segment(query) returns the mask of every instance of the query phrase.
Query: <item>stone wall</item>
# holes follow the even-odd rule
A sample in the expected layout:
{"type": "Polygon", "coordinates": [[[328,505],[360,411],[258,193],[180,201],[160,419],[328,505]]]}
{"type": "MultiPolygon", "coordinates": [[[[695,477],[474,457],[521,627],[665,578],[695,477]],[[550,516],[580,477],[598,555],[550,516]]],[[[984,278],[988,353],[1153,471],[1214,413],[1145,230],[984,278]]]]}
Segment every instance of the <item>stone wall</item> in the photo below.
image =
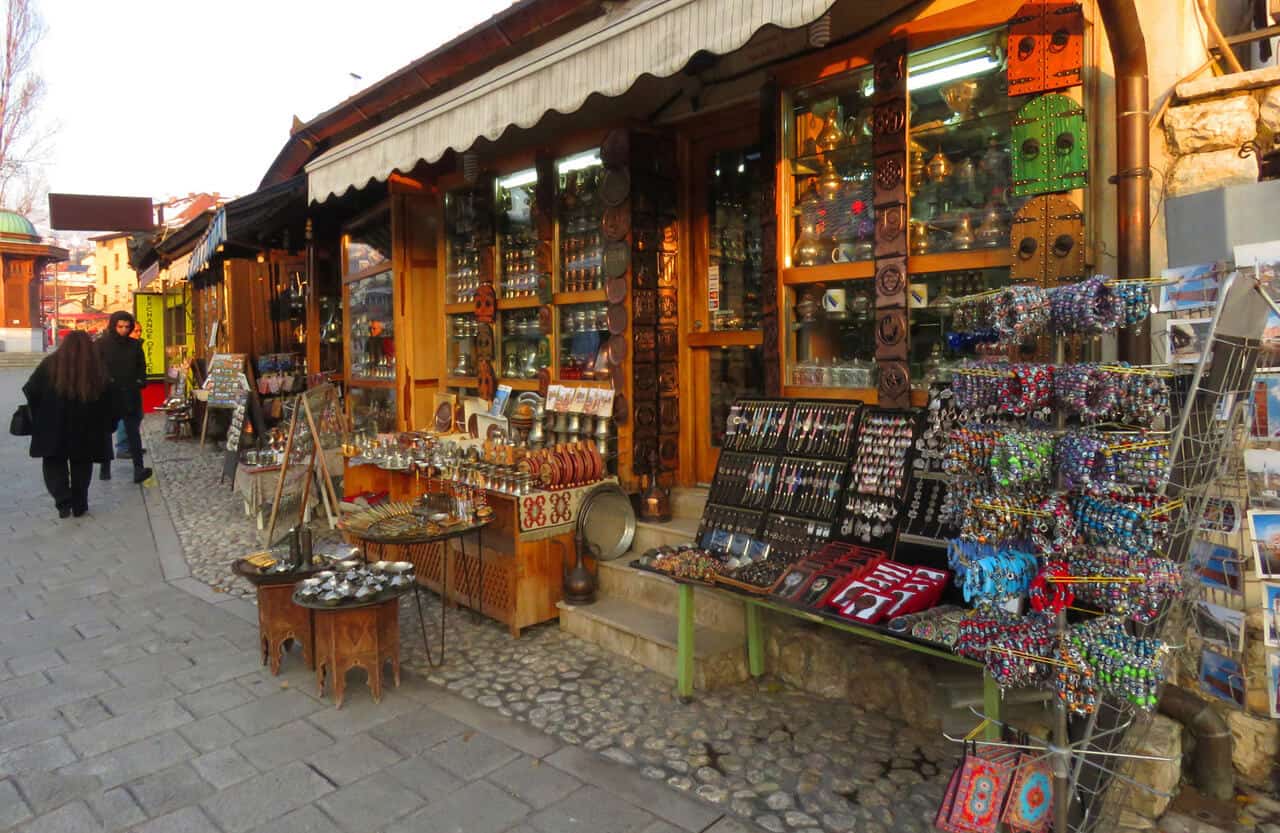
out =
{"type": "Polygon", "coordinates": [[[766,669],[791,685],[821,697],[846,700],[874,712],[907,722],[918,728],[940,729],[941,721],[934,704],[933,663],[925,657],[855,637],[829,627],[804,622],[789,616],[770,614],[765,618],[766,636],[766,669]]]}
{"type": "Polygon", "coordinates": [[[1257,151],[1241,155],[1241,148],[1251,143],[1266,151],[1280,132],[1280,68],[1269,68],[1179,84],[1175,87],[1173,104],[1166,111],[1163,122],[1167,152],[1173,163],[1166,175],[1165,192],[1168,198],[1258,181],[1257,151]]]}

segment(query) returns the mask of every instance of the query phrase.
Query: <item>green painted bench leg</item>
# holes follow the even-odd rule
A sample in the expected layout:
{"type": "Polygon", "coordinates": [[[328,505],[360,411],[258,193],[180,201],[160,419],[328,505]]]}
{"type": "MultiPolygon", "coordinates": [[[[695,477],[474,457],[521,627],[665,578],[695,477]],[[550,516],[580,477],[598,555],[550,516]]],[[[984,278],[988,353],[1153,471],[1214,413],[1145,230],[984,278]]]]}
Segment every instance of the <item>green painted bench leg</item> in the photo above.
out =
{"type": "Polygon", "coordinates": [[[754,677],[758,677],[764,674],[764,650],[761,613],[759,606],[748,600],[744,604],[746,617],[745,621],[747,640],[749,672],[754,677]]]}
{"type": "MultiPolygon", "coordinates": [[[[984,715],[992,721],[1000,721],[1001,717],[1000,712],[1001,700],[999,687],[988,672],[983,671],[984,699],[984,715]]],[[[996,722],[991,722],[986,726],[985,735],[986,740],[1000,740],[1000,727],[996,722]]]]}
{"type": "Polygon", "coordinates": [[[687,584],[679,584],[678,589],[678,634],[677,657],[677,695],[685,700],[693,696],[694,659],[694,588],[687,584]]]}

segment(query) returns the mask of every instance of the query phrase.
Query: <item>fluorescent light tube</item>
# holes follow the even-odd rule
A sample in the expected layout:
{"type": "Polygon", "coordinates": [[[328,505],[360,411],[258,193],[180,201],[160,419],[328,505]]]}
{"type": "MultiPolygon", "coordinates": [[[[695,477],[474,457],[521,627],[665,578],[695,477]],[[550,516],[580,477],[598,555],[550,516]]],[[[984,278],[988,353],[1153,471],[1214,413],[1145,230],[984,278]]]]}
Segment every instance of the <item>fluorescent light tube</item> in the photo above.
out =
{"type": "Polygon", "coordinates": [[[531,168],[514,173],[498,180],[499,187],[508,190],[524,185],[533,183],[537,181],[537,172],[535,168],[531,168]]]}
{"type": "Polygon", "coordinates": [[[908,89],[913,91],[933,87],[947,82],[981,74],[998,68],[1001,62],[989,55],[964,61],[956,64],[922,72],[911,73],[908,78],[908,89]]]}
{"type": "Polygon", "coordinates": [[[565,173],[580,170],[591,167],[601,165],[602,163],[597,151],[592,150],[572,156],[566,158],[559,161],[557,168],[558,173],[565,173]]]}

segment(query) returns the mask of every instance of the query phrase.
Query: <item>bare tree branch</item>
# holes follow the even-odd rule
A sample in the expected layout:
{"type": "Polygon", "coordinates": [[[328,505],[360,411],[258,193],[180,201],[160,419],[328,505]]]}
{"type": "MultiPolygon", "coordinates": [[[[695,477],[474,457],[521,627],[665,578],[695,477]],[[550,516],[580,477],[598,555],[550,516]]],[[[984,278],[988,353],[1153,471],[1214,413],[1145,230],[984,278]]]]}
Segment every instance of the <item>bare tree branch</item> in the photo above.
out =
{"type": "Polygon", "coordinates": [[[27,214],[38,199],[44,178],[39,169],[39,162],[47,152],[52,136],[52,128],[40,129],[35,117],[45,94],[45,82],[32,68],[34,52],[44,33],[43,24],[31,0],[5,0],[5,28],[2,54],[0,54],[0,205],[27,214]]]}

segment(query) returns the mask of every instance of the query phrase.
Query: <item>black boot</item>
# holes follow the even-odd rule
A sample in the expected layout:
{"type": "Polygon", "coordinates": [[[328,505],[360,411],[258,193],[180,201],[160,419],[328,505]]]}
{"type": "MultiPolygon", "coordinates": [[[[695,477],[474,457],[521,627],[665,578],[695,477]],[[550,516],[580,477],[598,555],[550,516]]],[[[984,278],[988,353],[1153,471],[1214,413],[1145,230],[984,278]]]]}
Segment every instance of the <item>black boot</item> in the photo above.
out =
{"type": "Polygon", "coordinates": [[[110,462],[102,462],[100,469],[100,480],[105,481],[111,480],[111,466],[110,462]]]}
{"type": "Polygon", "coordinates": [[[135,467],[134,471],[133,480],[134,484],[140,484],[144,482],[152,476],[153,472],[152,468],[140,467],[135,467]]]}

